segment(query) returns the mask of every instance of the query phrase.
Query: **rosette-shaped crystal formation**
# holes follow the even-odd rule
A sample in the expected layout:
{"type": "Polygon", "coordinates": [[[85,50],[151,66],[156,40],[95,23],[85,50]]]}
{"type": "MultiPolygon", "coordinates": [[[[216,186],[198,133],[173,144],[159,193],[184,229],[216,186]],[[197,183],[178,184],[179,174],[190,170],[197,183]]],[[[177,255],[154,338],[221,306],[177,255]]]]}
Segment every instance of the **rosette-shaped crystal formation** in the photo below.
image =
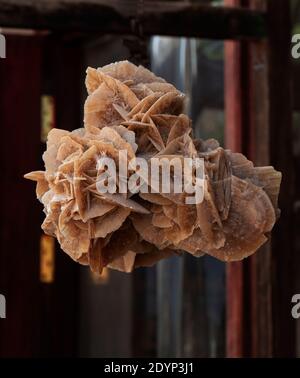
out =
{"type": "MultiPolygon", "coordinates": [[[[240,260],[252,254],[265,242],[279,214],[277,205],[281,176],[273,167],[256,167],[240,153],[235,153],[220,147],[217,141],[212,139],[205,141],[193,138],[190,118],[183,114],[184,95],[173,86],[144,68],[124,61],[96,69],[88,68],[86,82],[88,93],[84,111],[84,128],[69,132],[64,130],[54,129],[48,134],[47,149],[43,156],[46,171],[35,171],[24,176],[37,182],[36,195],[43,205],[46,217],[42,225],[44,232],[56,237],[64,251],[73,259],[82,264],[89,265],[93,272],[100,273],[105,266],[127,272],[139,266],[149,266],[165,257],[186,252],[198,257],[206,253],[224,261],[240,260]],[[194,204],[186,203],[187,193],[152,191],[150,176],[140,178],[140,190],[121,192],[120,186],[140,170],[138,165],[132,166],[129,162],[141,157],[149,164],[155,159],[171,159],[175,157],[181,159],[188,158],[192,159],[201,158],[204,163],[203,188],[204,192],[203,201],[194,204]],[[108,168],[99,163],[104,156],[113,160],[118,174],[122,165],[126,167],[125,173],[114,180],[115,191],[111,193],[99,190],[99,183],[107,185],[109,178],[104,175],[108,168]],[[120,155],[120,151],[126,152],[126,162],[124,155],[120,155]]],[[[158,178],[163,179],[161,170],[158,178]]]]}

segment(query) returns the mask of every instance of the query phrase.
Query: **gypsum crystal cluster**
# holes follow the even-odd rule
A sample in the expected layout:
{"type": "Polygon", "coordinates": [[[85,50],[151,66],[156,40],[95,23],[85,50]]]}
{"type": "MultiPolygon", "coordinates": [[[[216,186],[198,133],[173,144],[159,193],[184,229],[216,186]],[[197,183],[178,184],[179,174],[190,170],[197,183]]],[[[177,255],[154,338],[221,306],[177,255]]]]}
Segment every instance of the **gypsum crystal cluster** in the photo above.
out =
{"type": "Polygon", "coordinates": [[[203,140],[193,138],[190,119],[182,113],[185,96],[173,86],[143,67],[138,67],[126,60],[95,69],[87,68],[86,86],[88,92],[84,112],[84,127],[71,132],[58,129],[51,130],[48,136],[47,149],[43,156],[46,170],[28,173],[25,177],[37,182],[36,195],[43,205],[46,217],[42,225],[44,232],[57,238],[63,250],[74,260],[90,267],[93,272],[100,274],[104,267],[130,272],[136,267],[152,265],[163,258],[186,252],[198,257],[206,253],[226,262],[240,260],[252,254],[265,242],[279,214],[277,205],[281,176],[273,167],[256,167],[242,154],[223,149],[215,139],[203,140]],[[107,156],[117,161],[119,150],[126,150],[129,158],[142,157],[150,162],[152,158],[173,157],[202,157],[205,163],[205,185],[204,200],[196,205],[186,204],[185,193],[153,193],[119,194],[99,193],[96,185],[98,176],[97,163],[98,156],[107,156]]]}

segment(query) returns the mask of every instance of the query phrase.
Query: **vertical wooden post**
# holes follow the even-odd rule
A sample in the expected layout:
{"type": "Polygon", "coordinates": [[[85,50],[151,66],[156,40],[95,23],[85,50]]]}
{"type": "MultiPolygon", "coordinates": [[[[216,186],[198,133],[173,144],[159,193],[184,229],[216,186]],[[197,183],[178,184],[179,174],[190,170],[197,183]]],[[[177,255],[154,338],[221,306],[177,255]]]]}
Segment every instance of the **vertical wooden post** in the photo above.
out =
{"type": "MultiPolygon", "coordinates": [[[[248,157],[258,166],[270,165],[270,121],[269,112],[270,108],[269,91],[269,77],[268,42],[265,40],[248,43],[249,107],[249,125],[247,139],[248,141],[246,151],[248,157]]],[[[250,337],[251,346],[250,353],[251,357],[271,357],[273,352],[272,343],[273,332],[272,331],[272,270],[271,261],[271,243],[267,242],[255,255],[252,255],[247,263],[249,266],[249,304],[251,309],[249,321],[250,337]]],[[[266,11],[266,0],[249,0],[248,4],[251,9],[266,11]]]]}
{"type": "MultiPolygon", "coordinates": [[[[225,69],[226,139],[226,147],[236,151],[241,151],[257,165],[269,165],[269,103],[268,80],[268,46],[266,41],[254,41],[246,43],[236,42],[225,42],[225,69]]],[[[272,326],[271,295],[271,251],[269,243],[260,249],[258,253],[243,262],[230,264],[227,269],[227,356],[234,357],[250,356],[255,357],[270,357],[272,353],[272,326]]],[[[265,10],[265,1],[250,0],[246,1],[231,0],[227,2],[234,6],[245,5],[253,9],[265,10]]]]}
{"type": "MultiPolygon", "coordinates": [[[[236,151],[240,150],[257,165],[266,165],[271,164],[283,172],[283,180],[279,205],[284,212],[272,235],[272,241],[265,245],[253,256],[243,263],[229,264],[227,271],[227,356],[232,357],[249,356],[256,357],[287,356],[291,357],[295,355],[295,326],[290,315],[290,303],[293,292],[293,268],[292,229],[293,173],[291,119],[292,112],[291,103],[290,35],[290,27],[289,2],[282,0],[263,1],[249,0],[242,3],[253,9],[267,10],[269,23],[268,28],[268,40],[249,42],[246,46],[240,43],[226,42],[225,57],[226,146],[236,151]]],[[[242,1],[236,0],[227,0],[226,5],[240,6],[242,1]]]]}
{"type": "Polygon", "coordinates": [[[294,292],[294,284],[293,280],[296,274],[295,259],[293,248],[293,211],[294,189],[293,185],[294,165],[292,153],[292,97],[291,62],[291,30],[289,1],[284,0],[269,0],[268,4],[269,36],[269,60],[270,64],[269,81],[270,111],[270,146],[271,164],[283,173],[279,203],[282,213],[272,235],[273,310],[274,356],[279,357],[295,357],[295,346],[296,325],[295,321],[291,316],[291,299],[294,292]]]}
{"type": "Polygon", "coordinates": [[[6,59],[0,59],[0,81],[1,85],[0,112],[1,137],[0,146],[1,185],[0,189],[1,207],[0,234],[0,282],[1,294],[6,295],[7,305],[7,319],[0,321],[0,357],[38,357],[41,349],[39,335],[42,322],[41,314],[42,300],[40,293],[38,252],[40,229],[40,209],[36,202],[33,186],[23,179],[23,174],[37,166],[40,153],[40,105],[42,42],[38,37],[7,36],[7,41],[9,49],[6,59]]]}
{"type": "MultiPolygon", "coordinates": [[[[243,74],[242,69],[242,62],[243,48],[241,42],[225,41],[225,108],[226,116],[225,141],[226,147],[234,151],[242,152],[242,135],[243,113],[244,107],[243,102],[242,79],[243,74]]],[[[243,290],[243,280],[244,274],[242,262],[235,262],[227,265],[226,280],[227,290],[226,313],[226,349],[228,357],[242,357],[244,349],[243,345],[244,315],[244,308],[243,303],[244,299],[243,290]]],[[[225,0],[225,5],[230,6],[236,6],[240,5],[240,0],[225,0]]]]}
{"type": "MultiPolygon", "coordinates": [[[[249,44],[249,136],[248,157],[258,166],[269,165],[269,127],[270,129],[269,116],[268,65],[268,46],[266,41],[249,44]]],[[[249,272],[250,288],[249,298],[251,309],[250,317],[251,341],[251,357],[272,357],[272,286],[271,263],[271,246],[269,242],[261,247],[259,251],[249,259],[249,272]]]]}

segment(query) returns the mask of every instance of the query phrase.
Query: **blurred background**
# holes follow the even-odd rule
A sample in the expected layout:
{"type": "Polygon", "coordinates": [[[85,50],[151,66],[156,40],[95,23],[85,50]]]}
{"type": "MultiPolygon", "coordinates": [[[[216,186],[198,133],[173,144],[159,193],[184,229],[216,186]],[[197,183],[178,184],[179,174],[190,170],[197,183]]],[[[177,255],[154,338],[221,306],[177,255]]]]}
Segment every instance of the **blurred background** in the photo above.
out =
{"type": "Polygon", "coordinates": [[[291,57],[291,36],[300,32],[300,0],[157,1],[51,0],[0,0],[0,33],[6,37],[6,58],[0,59],[0,162],[1,166],[0,271],[0,294],[6,295],[7,319],[0,319],[0,357],[269,357],[300,356],[300,322],[291,317],[291,297],[300,291],[299,268],[300,183],[296,174],[300,168],[300,61],[291,57]],[[187,255],[163,261],[151,268],[141,268],[130,274],[106,270],[99,279],[85,267],[77,265],[62,252],[53,238],[44,235],[40,227],[43,219],[42,207],[35,198],[34,184],[23,179],[24,173],[43,168],[42,156],[47,134],[52,127],[70,130],[82,127],[84,101],[87,95],[84,83],[87,66],[98,67],[123,59],[144,65],[187,94],[186,111],[193,120],[194,133],[198,138],[217,138],[222,146],[244,153],[258,165],[272,165],[284,173],[280,200],[281,218],[274,229],[271,240],[254,256],[243,262],[227,265],[208,256],[197,259],[187,255]]]}

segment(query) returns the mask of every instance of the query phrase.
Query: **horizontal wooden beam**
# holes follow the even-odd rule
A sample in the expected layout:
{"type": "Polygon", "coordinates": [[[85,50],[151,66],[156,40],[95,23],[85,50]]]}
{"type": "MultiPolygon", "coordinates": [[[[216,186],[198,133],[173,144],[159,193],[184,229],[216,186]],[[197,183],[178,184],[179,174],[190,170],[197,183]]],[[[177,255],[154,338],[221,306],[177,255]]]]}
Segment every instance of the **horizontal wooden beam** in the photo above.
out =
{"type": "Polygon", "coordinates": [[[252,39],[263,38],[266,34],[266,19],[264,13],[247,9],[205,6],[194,3],[191,4],[183,1],[170,2],[158,1],[144,2],[142,6],[137,7],[138,2],[126,1],[121,0],[117,1],[102,1],[98,3],[86,1],[57,1],[53,2],[35,1],[0,0],[0,27],[7,28],[27,28],[66,33],[70,32],[94,34],[98,33],[121,34],[136,34],[141,33],[146,36],[157,35],[182,36],[215,39],[252,39]],[[131,7],[125,7],[126,3],[131,4],[131,7]]]}

